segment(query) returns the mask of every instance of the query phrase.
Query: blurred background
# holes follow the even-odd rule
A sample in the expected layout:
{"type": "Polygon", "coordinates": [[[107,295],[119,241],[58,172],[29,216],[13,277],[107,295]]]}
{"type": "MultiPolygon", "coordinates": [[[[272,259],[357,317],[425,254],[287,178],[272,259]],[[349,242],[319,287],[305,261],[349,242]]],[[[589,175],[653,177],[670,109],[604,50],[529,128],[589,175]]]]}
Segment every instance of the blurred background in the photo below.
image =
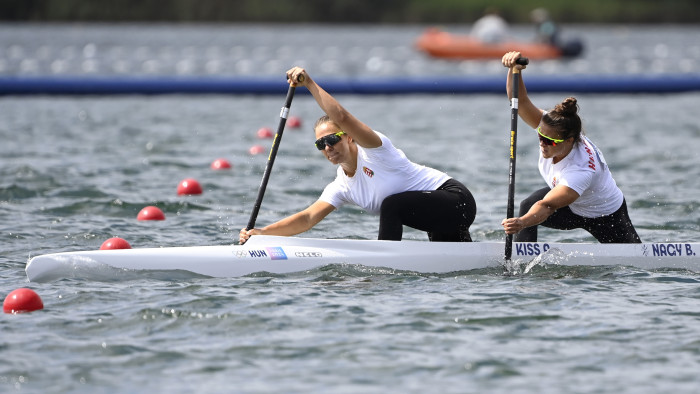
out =
{"type": "Polygon", "coordinates": [[[138,21],[181,22],[272,22],[295,23],[430,23],[470,23],[478,18],[490,7],[498,8],[502,16],[511,23],[527,23],[530,10],[541,7],[548,9],[553,19],[565,23],[627,23],[640,24],[675,23],[696,23],[700,21],[697,0],[592,0],[574,3],[555,0],[525,0],[521,1],[503,0],[376,0],[368,1],[342,0],[137,0],[0,0],[0,19],[7,21],[133,22],[138,21]]]}
{"type": "MultiPolygon", "coordinates": [[[[262,0],[180,0],[162,1],[0,0],[0,79],[20,85],[20,90],[0,89],[5,93],[25,92],[46,85],[46,81],[16,82],[16,78],[59,77],[140,77],[141,81],[153,77],[276,77],[293,65],[305,66],[316,76],[337,78],[455,76],[501,76],[502,70],[498,61],[504,50],[497,46],[494,55],[465,58],[436,55],[421,47],[418,42],[432,30],[448,33],[450,38],[474,37],[475,23],[487,13],[497,13],[505,24],[503,28],[509,42],[541,45],[541,24],[533,19],[533,10],[546,10],[549,20],[555,24],[560,47],[565,48],[572,42],[577,50],[572,56],[544,56],[528,74],[559,75],[659,75],[663,77],[661,88],[697,89],[700,70],[700,14],[696,0],[616,0],[593,0],[574,4],[557,1],[378,0],[374,1],[262,0]]],[[[613,90],[629,88],[629,80],[621,87],[605,81],[613,90]]],[[[529,46],[521,51],[532,58],[535,54],[529,46]]],[[[500,88],[501,82],[490,81],[489,89],[500,88]]],[[[469,84],[463,91],[482,91],[469,84]]],[[[571,87],[571,79],[561,82],[571,87]]],[[[439,43],[431,38],[429,45],[439,43]]],[[[548,84],[559,82],[549,78],[548,84]]]]}

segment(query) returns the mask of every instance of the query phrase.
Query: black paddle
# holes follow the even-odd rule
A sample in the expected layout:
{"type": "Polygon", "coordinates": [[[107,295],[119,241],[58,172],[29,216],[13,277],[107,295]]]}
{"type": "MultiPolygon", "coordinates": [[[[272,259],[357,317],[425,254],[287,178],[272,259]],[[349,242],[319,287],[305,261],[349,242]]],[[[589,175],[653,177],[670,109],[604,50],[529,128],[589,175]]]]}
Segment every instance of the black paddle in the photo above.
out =
{"type": "MultiPolygon", "coordinates": [[[[281,111],[279,124],[268,159],[261,183],[259,189],[256,201],[247,226],[245,230],[249,230],[255,227],[257,216],[259,212],[270,175],[279,147],[295,91],[295,87],[290,84],[287,94],[285,104],[281,111]]],[[[300,74],[297,78],[298,82],[304,82],[304,76],[300,74]]]]}
{"type": "MultiPolygon", "coordinates": [[[[518,119],[518,92],[520,72],[517,68],[513,68],[512,83],[511,114],[510,150],[509,181],[507,212],[507,218],[512,218],[514,215],[515,176],[516,162],[517,129],[518,119]]],[[[512,234],[508,234],[506,238],[505,249],[505,259],[511,261],[513,236],[512,234]]],[[[520,65],[527,65],[529,62],[528,58],[520,57],[515,62],[520,65]]]]}

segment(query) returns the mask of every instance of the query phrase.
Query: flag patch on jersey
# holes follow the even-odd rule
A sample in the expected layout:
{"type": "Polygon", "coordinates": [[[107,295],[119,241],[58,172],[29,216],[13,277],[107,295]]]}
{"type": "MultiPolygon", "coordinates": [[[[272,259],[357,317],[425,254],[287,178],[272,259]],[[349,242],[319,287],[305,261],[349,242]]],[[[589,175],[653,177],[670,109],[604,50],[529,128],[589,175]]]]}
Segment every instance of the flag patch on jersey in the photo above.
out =
{"type": "Polygon", "coordinates": [[[374,172],[370,169],[365,166],[363,166],[363,171],[368,177],[372,178],[374,174],[374,172]]]}

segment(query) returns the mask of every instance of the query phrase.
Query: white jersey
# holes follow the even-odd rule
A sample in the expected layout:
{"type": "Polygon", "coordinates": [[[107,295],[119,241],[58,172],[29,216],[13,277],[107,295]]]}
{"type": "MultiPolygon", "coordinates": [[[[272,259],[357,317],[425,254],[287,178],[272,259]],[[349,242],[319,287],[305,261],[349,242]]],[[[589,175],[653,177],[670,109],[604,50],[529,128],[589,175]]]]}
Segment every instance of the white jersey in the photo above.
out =
{"type": "Polygon", "coordinates": [[[559,162],[554,164],[552,159],[543,158],[540,151],[539,166],[539,171],[551,189],[558,185],[564,185],[576,191],[581,196],[569,206],[573,213],[588,218],[593,218],[611,214],[618,210],[621,206],[623,201],[623,193],[617,186],[610,172],[602,154],[594,144],[586,137],[582,136],[581,142],[575,144],[571,152],[559,162]]]}
{"type": "Polygon", "coordinates": [[[416,164],[410,161],[401,150],[397,149],[385,135],[375,131],[381,139],[382,146],[369,149],[358,146],[357,168],[353,177],[348,177],[339,165],[336,179],[325,188],[319,200],[327,202],[337,208],[349,203],[354,204],[373,214],[379,214],[381,205],[384,199],[389,196],[400,192],[422,190],[430,191],[435,190],[452,177],[435,169],[416,164]]]}

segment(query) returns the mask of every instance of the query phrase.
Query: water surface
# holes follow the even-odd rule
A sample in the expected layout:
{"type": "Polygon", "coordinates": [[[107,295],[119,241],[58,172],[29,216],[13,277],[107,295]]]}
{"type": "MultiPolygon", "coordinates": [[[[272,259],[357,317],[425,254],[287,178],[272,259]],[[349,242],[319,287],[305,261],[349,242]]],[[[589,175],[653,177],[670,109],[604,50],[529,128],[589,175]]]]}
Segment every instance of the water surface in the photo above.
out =
{"type": "MultiPolygon", "coordinates": [[[[696,392],[700,354],[698,273],[675,270],[646,271],[628,267],[577,267],[537,266],[527,275],[505,275],[501,268],[432,276],[340,264],[288,275],[221,279],[175,276],[169,280],[88,281],[68,279],[47,283],[27,283],[24,268],[28,256],[59,251],[97,249],[106,238],[120,235],[136,247],[229,244],[248,221],[267,155],[249,156],[248,149],[257,143],[269,148],[270,140],[258,140],[254,132],[261,127],[275,128],[284,97],[256,96],[169,96],[67,97],[0,97],[0,287],[3,295],[18,287],[31,287],[42,296],[46,309],[29,314],[0,316],[0,385],[5,391],[54,392],[157,392],[472,393],[621,393],[696,392]],[[177,183],[188,176],[198,179],[205,189],[201,196],[177,197],[177,183]],[[165,222],[137,222],[139,209],[156,204],[167,214],[165,222]],[[211,171],[208,164],[222,156],[234,164],[232,171],[211,171]]],[[[697,189],[700,131],[695,114],[699,93],[669,95],[578,95],[587,135],[601,147],[630,208],[630,215],[644,241],[700,242],[697,189]]],[[[388,135],[412,160],[444,170],[467,185],[476,197],[478,212],[472,231],[475,241],[501,241],[508,180],[509,105],[505,96],[407,96],[339,96],[340,101],[363,121],[388,135]]],[[[310,126],[321,112],[309,96],[299,95],[293,102],[291,114],[302,118],[302,129],[287,128],[258,220],[263,225],[308,206],[335,175],[334,168],[315,150],[310,126]]],[[[126,47],[144,31],[114,27],[81,28],[68,35],[62,25],[19,30],[32,37],[39,34],[50,48],[84,47],[86,39],[102,49],[103,30],[113,32],[110,45],[126,47]]],[[[307,234],[311,237],[375,239],[377,219],[351,207],[339,210],[307,234]]],[[[536,134],[520,123],[516,201],[544,184],[536,169],[536,134]]],[[[163,48],[221,40],[223,27],[163,27],[150,46],[163,48]]],[[[335,41],[338,48],[352,48],[367,32],[361,27],[290,29],[289,40],[313,37],[320,42],[342,31],[349,42],[335,41]]],[[[588,233],[541,231],[542,241],[593,242],[588,233]]],[[[671,43],[687,38],[687,27],[639,33],[671,43]]],[[[396,30],[382,27],[374,32],[372,46],[396,46],[396,30]]],[[[271,37],[279,28],[252,26],[261,47],[278,45],[271,37]]],[[[346,68],[367,66],[361,57],[341,53],[331,58],[346,68]]],[[[539,105],[550,108],[566,95],[544,94],[531,97],[539,105]]],[[[611,36],[611,46],[627,27],[613,27],[603,32],[585,30],[595,37],[611,36]]],[[[407,229],[405,238],[425,240],[425,234],[407,229]]],[[[477,65],[496,73],[504,71],[488,62],[477,65]]],[[[310,59],[321,58],[300,52],[289,56],[310,59]]],[[[435,70],[459,67],[438,62],[435,70]]],[[[14,35],[18,43],[35,41],[14,35]]],[[[642,43],[633,52],[647,54],[642,43]]],[[[286,61],[273,71],[286,70],[286,61]]]]}

